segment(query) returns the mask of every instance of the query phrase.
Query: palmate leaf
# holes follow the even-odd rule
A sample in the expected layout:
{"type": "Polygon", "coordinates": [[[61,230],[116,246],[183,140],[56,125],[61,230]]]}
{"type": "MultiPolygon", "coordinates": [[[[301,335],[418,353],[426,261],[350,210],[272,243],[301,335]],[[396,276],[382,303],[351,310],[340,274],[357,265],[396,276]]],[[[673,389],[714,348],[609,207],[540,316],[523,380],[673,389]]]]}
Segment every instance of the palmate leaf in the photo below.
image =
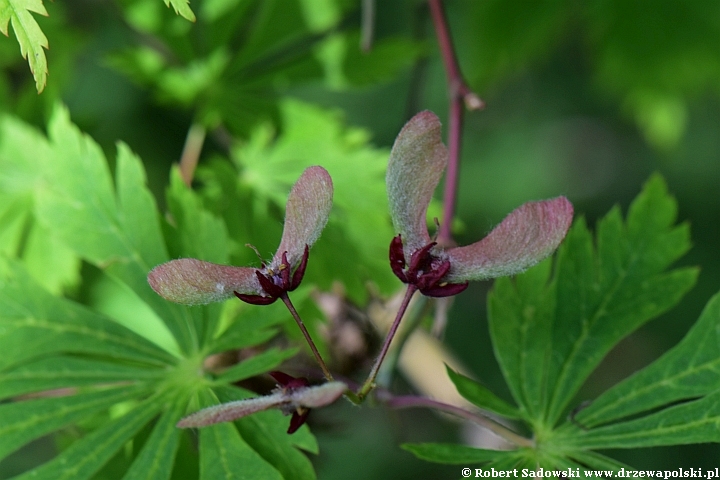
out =
{"type": "Polygon", "coordinates": [[[48,49],[48,41],[31,12],[47,16],[47,12],[41,0],[0,0],[0,30],[4,35],[9,36],[8,23],[11,22],[16,37],[20,46],[22,56],[27,59],[36,84],[37,93],[41,93],[46,84],[48,71],[47,62],[44,49],[48,49]]]}
{"type": "Polygon", "coordinates": [[[0,337],[0,371],[16,366],[37,358],[60,353],[72,353],[90,355],[142,365],[149,365],[163,368],[176,363],[177,358],[136,334],[109,319],[73,302],[52,296],[33,281],[19,263],[6,261],[6,274],[0,277],[0,323],[2,330],[0,337]]]}
{"type": "Polygon", "coordinates": [[[15,478],[16,480],[33,478],[38,479],[74,480],[82,478],[89,478],[114,456],[128,441],[160,411],[165,400],[164,395],[157,395],[140,403],[124,415],[107,423],[72,445],[66,450],[52,460],[35,469],[15,478]]]}
{"type": "Polygon", "coordinates": [[[604,393],[586,409],[577,414],[577,422],[585,427],[600,427],[578,431],[577,425],[567,425],[558,432],[558,439],[586,448],[629,448],[720,441],[718,426],[720,422],[720,343],[718,328],[720,321],[720,294],[716,294],[709,302],[697,322],[679,344],[650,365],[604,393]],[[621,419],[642,412],[654,412],[625,422],[621,419]],[[657,408],[672,405],[668,407],[656,412],[657,408]],[[681,405],[673,405],[680,401],[687,401],[681,405]]]}
{"type": "MultiPolygon", "coordinates": [[[[125,479],[169,479],[174,471],[180,446],[191,444],[192,431],[176,429],[176,422],[199,405],[190,401],[199,392],[211,395],[205,399],[216,404],[218,398],[210,389],[229,391],[225,396],[251,396],[250,392],[229,388],[228,383],[264,373],[295,353],[272,348],[218,373],[204,371],[205,356],[228,349],[255,347],[275,335],[273,326],[287,319],[271,309],[261,316],[240,302],[189,308],[169,304],[150,292],[145,276],[152,266],[174,256],[199,255],[214,261],[227,261],[231,244],[224,223],[204,210],[198,196],[182,184],[176,173],[167,192],[170,214],[164,223],[146,186],[142,164],[125,145],[119,145],[114,183],[100,147],[71,124],[65,110],[58,108],[51,119],[49,141],[40,134],[38,140],[47,151],[45,168],[40,168],[32,188],[8,193],[27,197],[42,225],[76,254],[104,271],[140,306],[146,320],[166,326],[176,347],[160,346],[141,324],[132,332],[117,320],[71,300],[54,296],[37,283],[20,260],[0,258],[0,395],[0,459],[28,442],[79,423],[90,430],[52,460],[16,478],[90,479],[119,464],[125,479]]],[[[287,421],[278,411],[237,424],[226,424],[200,435],[202,478],[248,478],[255,466],[269,478],[315,478],[312,465],[299,448],[316,451],[317,447],[306,426],[291,439],[286,439],[287,421]]],[[[1,151],[11,139],[0,138],[1,151]]],[[[112,289],[100,295],[113,295],[112,289]]]]}
{"type": "Polygon", "coordinates": [[[152,267],[169,259],[160,229],[159,216],[154,200],[144,184],[146,178],[140,161],[124,144],[119,144],[115,187],[110,174],[107,163],[99,146],[70,123],[68,111],[57,107],[50,121],[49,134],[53,155],[46,165],[45,183],[37,194],[37,214],[41,222],[82,258],[104,270],[107,274],[128,285],[136,295],[151,307],[174,336],[181,352],[192,352],[197,341],[194,330],[199,312],[193,312],[165,301],[154,293],[145,280],[147,273],[152,267]]]}
{"type": "MultiPolygon", "coordinates": [[[[496,357],[524,422],[533,430],[534,446],[515,449],[518,468],[574,469],[593,468],[615,471],[626,466],[590,450],[601,448],[620,448],[720,441],[717,426],[720,422],[720,376],[717,367],[719,348],[717,326],[720,315],[720,300],[714,298],[684,341],[656,362],[604,394],[585,411],[557,426],[582,384],[612,347],[640,326],[675,305],[692,286],[697,278],[697,268],[667,268],[690,248],[688,225],[675,225],[677,206],[658,175],[648,181],[640,195],[634,200],[624,222],[617,207],[599,221],[595,242],[582,218],[574,224],[559,250],[554,267],[548,260],[514,279],[498,278],[488,300],[490,330],[496,357]],[[610,424],[626,417],[704,395],[701,399],[668,408],[640,418],[610,424]]],[[[482,407],[512,418],[512,411],[468,379],[452,375],[461,394],[482,407]]],[[[506,461],[499,458],[481,467],[486,469],[506,461]]],[[[430,448],[438,461],[443,450],[430,448]]]]}
{"type": "Polygon", "coordinates": [[[577,421],[587,427],[593,427],[679,401],[701,397],[720,389],[720,332],[718,328],[720,321],[720,294],[716,294],[708,303],[698,320],[681,342],[649,366],[607,391],[576,416],[577,421]]]}
{"type": "Polygon", "coordinates": [[[10,257],[20,257],[35,280],[53,293],[59,293],[75,286],[79,281],[80,260],[72,251],[34,218],[34,201],[35,189],[41,187],[45,162],[49,160],[51,151],[46,137],[34,128],[9,116],[2,116],[0,120],[0,252],[10,257]]]}
{"type": "Polygon", "coordinates": [[[659,175],[649,180],[640,196],[632,204],[625,224],[617,207],[598,223],[597,249],[583,220],[578,220],[568,234],[559,252],[553,280],[548,284],[549,264],[518,278],[515,284],[506,278],[498,280],[489,299],[490,328],[496,355],[515,399],[535,426],[552,427],[562,415],[584,381],[616,343],[642,325],[676,304],[695,282],[697,268],[681,268],[665,272],[666,268],[689,249],[689,227],[685,224],[674,226],[677,208],[659,175]]]}

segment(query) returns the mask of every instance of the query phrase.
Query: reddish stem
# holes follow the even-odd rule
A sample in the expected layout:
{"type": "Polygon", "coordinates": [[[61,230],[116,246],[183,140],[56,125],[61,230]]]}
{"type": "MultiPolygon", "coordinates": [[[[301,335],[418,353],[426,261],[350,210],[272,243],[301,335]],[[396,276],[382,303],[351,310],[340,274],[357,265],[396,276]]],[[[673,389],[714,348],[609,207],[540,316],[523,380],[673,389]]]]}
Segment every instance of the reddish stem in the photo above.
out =
{"type": "Polygon", "coordinates": [[[408,284],[405,295],[394,320],[386,337],[380,352],[366,380],[358,393],[358,397],[362,401],[367,394],[375,387],[375,380],[392,341],[397,331],[401,321],[417,288],[416,285],[408,284]]]}
{"type": "Polygon", "coordinates": [[[316,360],[320,366],[326,379],[329,381],[333,381],[333,377],[321,356],[316,346],[302,320],[295,308],[286,292],[284,292],[279,298],[283,301],[298,325],[316,360]]]}
{"type": "Polygon", "coordinates": [[[415,396],[394,396],[386,391],[377,393],[378,399],[388,406],[392,408],[400,409],[421,407],[430,408],[452,414],[459,417],[470,421],[484,427],[505,440],[518,446],[530,447],[533,446],[533,441],[517,434],[506,427],[487,417],[479,413],[470,412],[459,407],[423,397],[415,396]]]}
{"type": "Polygon", "coordinates": [[[459,68],[442,5],[441,0],[427,0],[430,10],[448,80],[450,99],[448,134],[448,148],[449,158],[444,191],[443,208],[443,217],[437,239],[438,243],[442,246],[451,246],[453,243],[451,227],[455,209],[457,194],[457,182],[459,174],[459,161],[464,110],[463,105],[467,108],[473,110],[484,108],[484,102],[468,87],[463,78],[459,68]]]}

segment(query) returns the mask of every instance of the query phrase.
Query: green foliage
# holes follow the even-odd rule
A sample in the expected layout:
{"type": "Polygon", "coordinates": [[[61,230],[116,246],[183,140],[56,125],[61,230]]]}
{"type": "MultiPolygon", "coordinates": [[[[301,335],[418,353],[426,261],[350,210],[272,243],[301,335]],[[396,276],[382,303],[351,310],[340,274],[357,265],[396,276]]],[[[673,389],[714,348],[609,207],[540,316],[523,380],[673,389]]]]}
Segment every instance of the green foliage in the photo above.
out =
{"type": "MultiPolygon", "coordinates": [[[[122,0],[107,2],[43,2],[39,0],[0,0],[0,33],[18,39],[0,39],[0,449],[0,478],[247,478],[310,479],[332,462],[342,465],[342,475],[370,477],[406,475],[413,455],[366,455],[366,445],[337,447],[337,432],[381,450],[383,433],[362,415],[344,416],[325,441],[345,456],[312,464],[320,447],[306,426],[289,437],[286,417],[272,410],[197,432],[176,429],[177,420],[203,406],[255,396],[236,382],[251,382],[302,352],[299,330],[279,304],[260,309],[236,302],[187,309],[162,300],[146,285],[147,270],[172,258],[191,257],[238,266],[259,266],[250,242],[267,259],[278,246],[287,191],[306,166],[323,165],[335,182],[335,202],[327,228],[311,253],[305,283],[291,296],[324,357],[346,346],[325,344],[340,337],[312,299],[315,287],[334,294],[343,318],[373,315],[368,292],[389,298],[400,284],[387,266],[388,244],[393,235],[383,186],[388,151],[371,144],[390,145],[404,119],[424,108],[447,111],[447,85],[425,1],[295,0],[122,0]],[[207,133],[191,189],[168,163],[178,157],[187,127],[207,133]],[[373,49],[358,49],[362,5],[375,4],[373,49]],[[95,141],[80,133],[64,109],[51,109],[61,98],[95,141]],[[108,165],[106,157],[117,137],[125,138],[147,163],[121,143],[108,165]],[[146,182],[157,192],[168,184],[159,210],[146,182]],[[35,446],[45,444],[57,449],[44,457],[35,446]],[[212,365],[236,351],[230,364],[212,365]],[[49,119],[48,135],[35,130],[49,119]]],[[[651,10],[635,2],[521,2],[459,0],[443,2],[463,78],[489,105],[486,113],[465,115],[459,208],[467,233],[477,233],[520,202],[563,192],[590,216],[601,208],[597,196],[623,197],[650,168],[661,168],[680,198],[698,243],[692,262],[702,264],[706,284],[717,277],[716,207],[711,194],[718,180],[716,107],[720,72],[720,3],[656,0],[651,10]]],[[[424,461],[502,469],[519,467],[629,469],[604,451],[719,441],[720,296],[713,297],[684,339],[655,362],[599,395],[589,406],[581,402],[589,376],[619,341],[675,305],[694,283],[697,270],[670,266],[689,249],[688,225],[675,225],[676,206],[659,177],[653,177],[624,220],[616,207],[598,224],[594,236],[579,218],[556,259],[514,279],[497,281],[489,299],[491,337],[501,374],[483,368],[482,383],[448,369],[448,376],[469,403],[501,417],[532,440],[512,450],[496,451],[446,443],[408,444],[403,447],[424,461]],[[490,390],[503,374],[509,395],[490,390]]],[[[465,297],[450,311],[448,345],[464,361],[479,364],[478,347],[453,340],[451,329],[463,324],[465,297]]],[[[367,367],[373,344],[353,365],[367,367]]],[[[440,217],[441,207],[432,203],[428,218],[440,217]]],[[[652,335],[677,335],[670,328],[652,335]]]]}
{"type": "Polygon", "coordinates": [[[43,186],[43,173],[50,156],[50,147],[45,137],[25,124],[5,115],[0,121],[0,207],[0,252],[8,257],[22,259],[27,270],[35,280],[48,290],[54,293],[70,290],[78,284],[80,259],[49,230],[33,216],[36,194],[43,186]]]}
{"type": "MultiPolygon", "coordinates": [[[[273,326],[285,318],[271,312],[259,318],[248,309],[236,311],[218,306],[185,308],[163,301],[152,292],[146,281],[147,270],[156,264],[169,259],[159,213],[145,183],[144,171],[138,158],[123,144],[119,144],[114,179],[98,146],[70,123],[66,110],[57,107],[50,121],[48,139],[19,123],[5,122],[3,128],[21,132],[20,141],[32,135],[34,148],[43,150],[42,167],[9,169],[5,173],[26,179],[13,194],[27,199],[29,222],[40,224],[70,251],[128,290],[131,303],[141,304],[144,318],[130,330],[123,323],[73,301],[53,295],[33,279],[23,261],[3,259],[0,270],[0,381],[1,397],[16,400],[0,405],[0,459],[5,457],[32,440],[79,423],[88,432],[52,460],[17,478],[91,478],[112,461],[124,463],[124,478],[170,478],[181,447],[189,433],[174,426],[189,411],[218,402],[218,397],[248,398],[252,393],[228,384],[275,368],[296,351],[271,348],[229,368],[215,372],[204,371],[203,360],[212,352],[259,345],[275,334],[273,326]],[[158,328],[170,333],[171,343],[159,345],[158,328]]],[[[279,412],[273,410],[242,424],[225,424],[204,429],[200,435],[200,478],[247,478],[248,467],[265,474],[262,478],[315,478],[308,459],[295,448],[318,450],[306,427],[291,441],[268,442],[267,438],[282,438],[288,425],[279,412]]],[[[167,193],[173,225],[165,225],[176,254],[209,256],[212,260],[226,261],[230,243],[223,223],[202,208],[200,199],[176,178],[167,193]]],[[[12,148],[14,140],[4,139],[2,153],[12,148]]]]}
{"type": "MultiPolygon", "coordinates": [[[[489,323],[495,354],[518,409],[514,408],[472,380],[449,370],[450,378],[464,397],[482,408],[508,418],[520,418],[533,430],[534,443],[509,453],[479,450],[473,462],[488,462],[486,469],[501,464],[521,468],[618,468],[622,465],[589,450],[615,448],[628,448],[717,441],[717,393],[720,383],[716,370],[718,347],[716,326],[720,316],[720,301],[715,298],[683,341],[656,362],[605,393],[580,413],[569,412],[580,388],[610,349],[639,327],[674,306],[694,284],[699,270],[687,267],[668,269],[690,246],[688,224],[675,225],[677,205],[668,194],[663,179],[655,175],[632,204],[624,223],[617,207],[611,210],[598,224],[595,241],[581,218],[571,229],[559,251],[553,270],[551,262],[545,262],[512,280],[498,279],[489,298],[489,323]],[[671,406],[675,402],[693,399],[685,404],[671,406]],[[629,415],[645,415],[628,421],[629,415]]],[[[466,448],[436,444],[406,446],[417,456],[442,463],[459,463],[473,456],[466,448]]]]}
{"type": "MultiPolygon", "coordinates": [[[[397,284],[387,266],[388,241],[394,236],[389,220],[385,190],[383,182],[388,152],[369,147],[367,131],[343,127],[337,115],[295,100],[285,100],[280,104],[283,132],[276,136],[271,125],[266,124],[256,129],[247,142],[239,145],[231,152],[235,171],[229,172],[225,163],[219,162],[197,173],[206,185],[204,195],[215,205],[212,209],[222,212],[233,238],[252,240],[262,228],[260,222],[273,210],[284,208],[287,192],[306,167],[321,164],[330,174],[334,183],[333,211],[321,238],[311,252],[307,278],[328,289],[333,281],[341,281],[351,299],[362,303],[367,295],[366,282],[372,281],[386,293],[397,284]],[[227,182],[229,174],[238,181],[227,182]],[[238,205],[248,205],[240,212],[238,205]]],[[[255,243],[262,253],[271,252],[279,238],[279,223],[274,222],[262,236],[268,238],[267,242],[255,243]]],[[[253,257],[248,256],[232,260],[237,264],[243,264],[253,257]]],[[[245,255],[253,253],[246,248],[242,248],[245,255]]]]}
{"type": "Polygon", "coordinates": [[[0,0],[0,32],[8,36],[8,23],[12,21],[12,26],[21,49],[22,58],[27,58],[35,83],[38,93],[42,92],[46,84],[48,71],[47,60],[44,49],[48,49],[48,41],[31,12],[47,16],[47,12],[41,0],[0,0]]]}

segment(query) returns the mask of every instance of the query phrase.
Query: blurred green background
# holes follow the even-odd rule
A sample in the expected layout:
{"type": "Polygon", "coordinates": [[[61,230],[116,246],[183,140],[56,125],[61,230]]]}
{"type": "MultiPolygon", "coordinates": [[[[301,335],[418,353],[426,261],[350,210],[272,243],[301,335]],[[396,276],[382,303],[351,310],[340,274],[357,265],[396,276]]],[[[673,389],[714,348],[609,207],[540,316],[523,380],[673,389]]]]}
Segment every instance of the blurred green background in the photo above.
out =
{"type": "MultiPolygon", "coordinates": [[[[680,219],[691,223],[694,247],[683,263],[702,266],[699,284],[677,308],[638,331],[615,348],[585,387],[578,400],[590,398],[645,365],[677,342],[698,316],[707,299],[720,289],[719,232],[720,138],[720,1],[550,1],[446,0],[445,7],[458,58],[468,84],[488,105],[483,112],[467,112],[464,131],[458,213],[462,223],[458,243],[474,242],[515,207],[529,200],[566,195],[591,224],[617,203],[625,209],[652,171],[660,171],[680,205],[680,219]]],[[[46,3],[50,17],[37,19],[50,41],[48,86],[40,96],[14,39],[0,38],[0,109],[43,128],[52,105],[59,100],[68,105],[74,122],[101,144],[112,158],[116,139],[126,141],[145,162],[151,187],[161,200],[171,164],[179,159],[188,129],[196,121],[209,130],[200,163],[227,148],[228,137],[243,142],[258,125],[269,122],[282,133],[278,100],[289,96],[334,111],[346,125],[365,128],[376,147],[389,148],[403,123],[419,110],[432,109],[446,122],[448,106],[447,84],[426,2],[418,0],[384,0],[375,2],[374,47],[367,55],[359,50],[362,4],[353,0],[208,0],[191,2],[199,22],[190,25],[157,0],[71,0],[46,3]]],[[[348,407],[336,406],[312,425],[322,448],[316,462],[319,478],[370,479],[458,478],[461,469],[425,464],[398,447],[404,441],[451,441],[464,435],[458,426],[428,412],[367,409],[348,415],[348,407]]],[[[485,295],[491,284],[474,284],[456,301],[444,339],[482,382],[509,398],[493,356],[487,333],[485,295]]],[[[707,445],[615,452],[611,455],[642,470],[720,466],[720,447],[707,445]]],[[[6,478],[50,455],[52,444],[43,440],[0,463],[0,478],[6,478]]]]}

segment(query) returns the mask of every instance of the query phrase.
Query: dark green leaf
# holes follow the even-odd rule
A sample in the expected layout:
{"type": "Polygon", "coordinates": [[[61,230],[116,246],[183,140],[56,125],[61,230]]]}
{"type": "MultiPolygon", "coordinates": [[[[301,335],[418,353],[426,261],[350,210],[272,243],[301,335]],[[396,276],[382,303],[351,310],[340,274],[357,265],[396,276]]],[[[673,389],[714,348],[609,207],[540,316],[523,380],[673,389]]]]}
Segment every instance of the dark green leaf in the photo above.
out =
{"type": "Polygon", "coordinates": [[[664,409],[656,413],[637,419],[585,431],[566,432],[561,438],[565,442],[578,447],[597,449],[606,448],[631,448],[714,442],[720,442],[720,390],[699,399],[664,409]]]}
{"type": "Polygon", "coordinates": [[[516,278],[514,283],[510,278],[500,278],[496,280],[492,293],[488,297],[489,323],[495,353],[507,383],[514,397],[529,418],[536,418],[541,415],[543,406],[546,402],[546,372],[550,361],[548,347],[551,335],[555,303],[555,287],[547,284],[551,270],[551,261],[545,261],[516,278]]]}
{"type": "Polygon", "coordinates": [[[515,284],[508,280],[499,280],[489,300],[490,325],[497,356],[515,399],[532,417],[552,425],[556,423],[586,378],[615,344],[641,325],[675,305],[696,281],[697,269],[681,268],[667,272],[663,271],[689,249],[689,231],[687,225],[674,226],[677,208],[660,176],[653,176],[630,208],[627,223],[623,223],[618,209],[614,209],[599,223],[596,250],[590,233],[582,220],[576,222],[560,248],[553,280],[548,282],[549,264],[517,277],[515,284]]]}
{"type": "Polygon", "coordinates": [[[633,470],[633,468],[627,465],[610,458],[598,453],[590,451],[579,451],[570,453],[569,456],[574,460],[589,468],[593,469],[606,471],[611,470],[616,472],[623,468],[627,471],[633,470]]]}
{"type": "Polygon", "coordinates": [[[593,252],[592,241],[580,221],[567,238],[559,254],[557,268],[557,298],[556,317],[553,329],[551,364],[547,378],[551,393],[547,414],[549,423],[555,423],[586,378],[615,344],[640,326],[675,305],[694,284],[699,271],[693,268],[681,268],[664,273],[664,270],[690,248],[688,224],[675,226],[677,207],[675,200],[668,195],[665,183],[659,176],[653,176],[630,207],[626,225],[623,224],[618,211],[613,209],[598,225],[597,253],[593,252]]]}
{"type": "Polygon", "coordinates": [[[287,322],[289,314],[282,303],[278,302],[271,305],[260,307],[244,304],[238,301],[235,308],[237,312],[232,319],[230,324],[210,346],[212,354],[233,349],[238,349],[262,343],[268,340],[277,334],[277,330],[273,326],[287,322]]]}
{"type": "Polygon", "coordinates": [[[465,398],[480,408],[488,410],[509,418],[521,418],[520,412],[514,407],[501,399],[484,386],[477,382],[461,374],[454,371],[449,367],[446,366],[447,372],[450,378],[455,385],[459,393],[465,398]]]}
{"type": "Polygon", "coordinates": [[[720,321],[720,295],[715,295],[709,302],[698,320],[681,342],[649,366],[607,391],[576,416],[577,421],[588,428],[684,399],[700,397],[720,389],[720,332],[717,327],[720,321]]]}

